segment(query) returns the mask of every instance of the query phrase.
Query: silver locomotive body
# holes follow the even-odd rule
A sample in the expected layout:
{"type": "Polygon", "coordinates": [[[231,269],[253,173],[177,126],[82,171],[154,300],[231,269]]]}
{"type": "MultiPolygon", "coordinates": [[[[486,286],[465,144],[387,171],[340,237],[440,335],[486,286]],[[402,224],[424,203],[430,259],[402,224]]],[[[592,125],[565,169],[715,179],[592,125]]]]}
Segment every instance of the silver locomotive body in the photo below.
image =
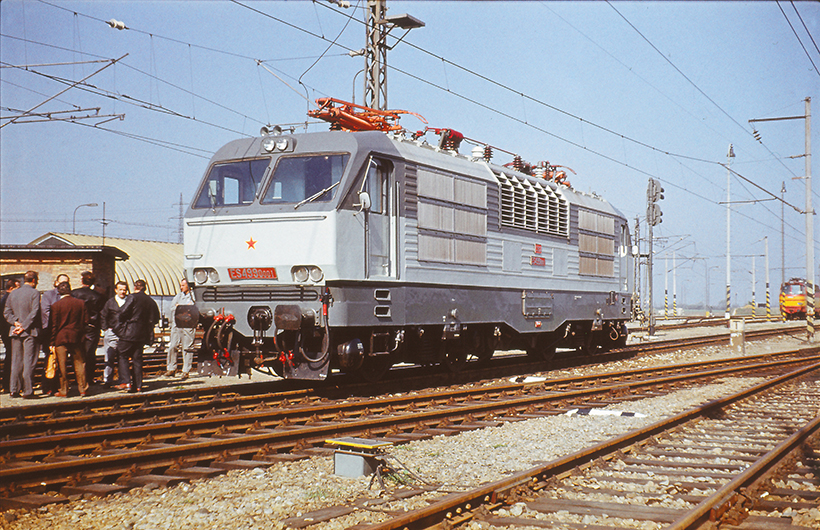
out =
{"type": "Polygon", "coordinates": [[[632,265],[626,219],[606,201],[563,185],[397,134],[333,131],[267,137],[232,141],[217,152],[185,217],[185,271],[193,286],[204,331],[202,356],[241,364],[241,368],[270,368],[286,378],[324,379],[332,369],[377,378],[394,363],[442,364],[455,371],[471,356],[486,360],[498,349],[523,349],[548,361],[558,347],[604,350],[625,343],[625,322],[631,317],[632,265]]]}

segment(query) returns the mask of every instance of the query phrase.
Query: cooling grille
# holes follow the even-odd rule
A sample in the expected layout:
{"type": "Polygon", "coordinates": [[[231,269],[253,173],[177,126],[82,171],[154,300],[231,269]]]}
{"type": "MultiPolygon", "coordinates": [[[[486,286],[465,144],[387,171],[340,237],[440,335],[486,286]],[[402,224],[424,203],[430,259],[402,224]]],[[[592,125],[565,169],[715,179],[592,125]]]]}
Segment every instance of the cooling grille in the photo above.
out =
{"type": "Polygon", "coordinates": [[[305,302],[316,301],[321,297],[316,289],[298,286],[276,287],[226,286],[224,287],[206,287],[203,292],[199,295],[199,299],[205,302],[240,302],[244,301],[251,302],[282,301],[293,302],[305,302]]]}

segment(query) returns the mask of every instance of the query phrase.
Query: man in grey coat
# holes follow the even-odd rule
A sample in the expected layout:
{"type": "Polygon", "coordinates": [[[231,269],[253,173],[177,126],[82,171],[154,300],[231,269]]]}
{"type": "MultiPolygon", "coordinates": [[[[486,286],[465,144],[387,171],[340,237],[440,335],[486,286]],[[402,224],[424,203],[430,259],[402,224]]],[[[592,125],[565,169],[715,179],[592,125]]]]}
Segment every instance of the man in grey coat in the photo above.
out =
{"type": "Polygon", "coordinates": [[[4,310],[4,318],[12,326],[11,333],[12,358],[10,392],[12,397],[19,397],[22,390],[22,397],[28,399],[34,398],[32,379],[34,369],[38,356],[38,346],[37,341],[41,324],[40,315],[40,294],[36,287],[38,283],[38,273],[34,271],[27,271],[24,276],[24,284],[9,294],[4,310]]]}

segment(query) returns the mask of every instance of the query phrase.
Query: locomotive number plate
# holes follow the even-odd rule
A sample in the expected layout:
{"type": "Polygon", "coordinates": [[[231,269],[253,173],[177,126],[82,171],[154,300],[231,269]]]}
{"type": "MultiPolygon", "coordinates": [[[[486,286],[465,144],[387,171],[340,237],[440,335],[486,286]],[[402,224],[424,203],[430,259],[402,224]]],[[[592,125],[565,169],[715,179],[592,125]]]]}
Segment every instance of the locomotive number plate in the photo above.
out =
{"type": "Polygon", "coordinates": [[[271,267],[266,268],[250,267],[244,267],[242,268],[228,268],[228,273],[231,280],[243,280],[266,279],[271,279],[276,280],[277,276],[275,268],[271,267]]]}

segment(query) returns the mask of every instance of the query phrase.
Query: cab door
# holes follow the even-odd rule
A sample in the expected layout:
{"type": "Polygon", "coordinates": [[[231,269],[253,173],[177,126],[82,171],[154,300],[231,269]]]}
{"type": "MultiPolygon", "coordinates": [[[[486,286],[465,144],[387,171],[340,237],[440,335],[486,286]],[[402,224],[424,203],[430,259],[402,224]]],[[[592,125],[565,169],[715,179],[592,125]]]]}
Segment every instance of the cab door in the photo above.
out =
{"type": "Polygon", "coordinates": [[[366,217],[365,278],[396,278],[397,270],[396,262],[397,256],[396,231],[396,201],[395,182],[393,166],[390,162],[373,158],[369,165],[365,184],[365,188],[370,198],[370,207],[365,211],[366,217]]]}

